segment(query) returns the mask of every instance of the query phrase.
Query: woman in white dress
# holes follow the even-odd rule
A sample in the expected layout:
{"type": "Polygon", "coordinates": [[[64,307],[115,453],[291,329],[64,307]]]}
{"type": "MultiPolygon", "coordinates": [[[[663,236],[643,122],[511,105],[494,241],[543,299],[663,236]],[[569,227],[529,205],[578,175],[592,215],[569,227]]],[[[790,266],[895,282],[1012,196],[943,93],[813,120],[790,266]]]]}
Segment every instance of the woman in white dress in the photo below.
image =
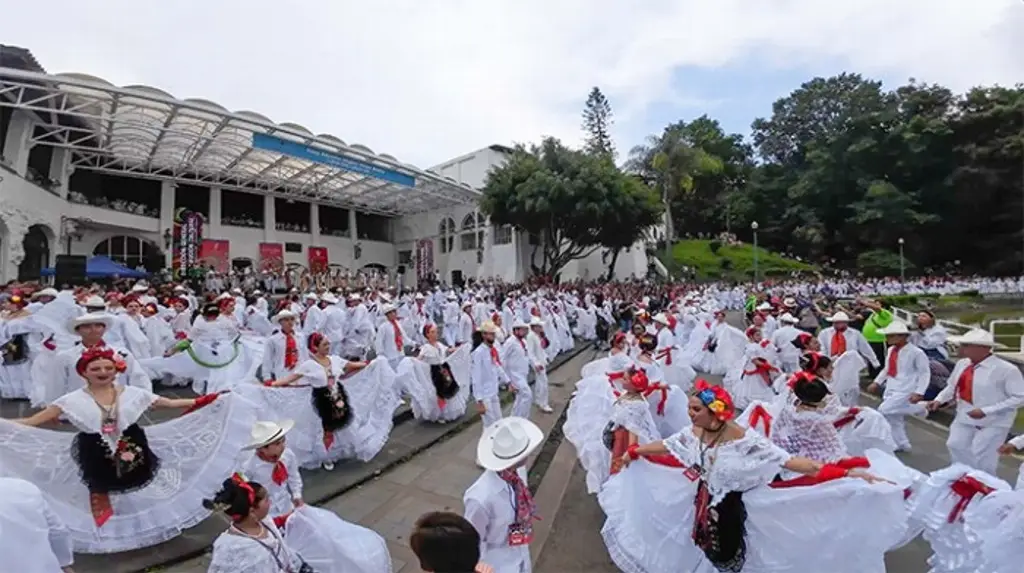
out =
{"type": "Polygon", "coordinates": [[[731,371],[724,385],[735,397],[737,409],[744,410],[753,401],[769,402],[775,397],[776,392],[773,386],[774,379],[781,371],[772,360],[776,352],[762,343],[761,331],[758,327],[752,326],[747,329],[746,334],[748,341],[745,347],[742,362],[736,365],[731,371]]]}
{"type": "Polygon", "coordinates": [[[419,349],[415,357],[404,358],[395,371],[397,378],[403,384],[405,393],[411,397],[411,407],[415,419],[443,423],[459,419],[465,414],[469,395],[470,349],[468,344],[449,348],[439,341],[438,330],[434,324],[427,324],[423,329],[423,335],[426,341],[419,349]]]}
{"type": "Polygon", "coordinates": [[[233,461],[244,446],[255,415],[249,404],[230,395],[209,395],[194,399],[167,399],[140,388],[116,384],[118,370],[124,368],[123,360],[111,348],[95,348],[84,351],[74,367],[86,382],[85,387],[60,397],[51,405],[27,419],[0,421],[0,466],[6,474],[31,480],[41,488],[48,501],[70,530],[76,551],[87,553],[111,553],[146,547],[171,539],[207,517],[199,492],[208,491],[232,471],[233,461]],[[200,411],[144,428],[138,422],[150,408],[194,408],[200,411]],[[71,432],[37,429],[42,425],[55,422],[63,416],[79,431],[71,432]]]}
{"type": "Polygon", "coordinates": [[[884,483],[861,468],[849,469],[840,465],[824,464],[792,455],[757,434],[735,424],[732,398],[725,390],[698,379],[695,394],[689,398],[689,412],[694,425],[658,443],[629,447],[623,463],[645,458],[607,481],[598,498],[608,518],[601,532],[614,562],[626,573],[659,573],[724,571],[750,573],[777,571],[780,563],[800,562],[801,570],[840,573],[884,573],[884,554],[893,540],[905,531],[906,522],[888,518],[903,511],[903,492],[898,486],[884,483]],[[782,469],[811,477],[806,487],[767,488],[782,469]]]}
{"type": "Polygon", "coordinates": [[[294,427],[294,422],[286,420],[279,422],[256,422],[251,433],[252,439],[247,449],[253,450],[253,455],[243,463],[243,474],[247,480],[263,484],[271,503],[269,514],[274,524],[284,535],[285,543],[318,573],[391,573],[392,562],[384,539],[374,531],[345,521],[332,512],[306,505],[303,500],[303,483],[296,457],[286,444],[286,435],[294,427]]]}
{"type": "Polygon", "coordinates": [[[20,573],[71,573],[74,559],[70,534],[60,519],[54,512],[37,486],[25,480],[13,478],[0,478],[0,552],[3,556],[3,566],[5,570],[20,573]]]}
{"type": "Polygon", "coordinates": [[[263,417],[272,418],[295,417],[298,427],[292,446],[303,468],[314,468],[321,465],[327,471],[334,469],[336,461],[346,458],[355,458],[365,462],[373,458],[385,445],[393,425],[393,414],[401,403],[394,374],[384,357],[380,357],[369,363],[349,361],[330,354],[330,341],[320,333],[312,333],[307,339],[310,358],[298,365],[292,373],[280,379],[265,382],[266,388],[255,385],[241,385],[235,390],[260,405],[263,417]]]}
{"type": "Polygon", "coordinates": [[[32,339],[42,340],[43,329],[34,319],[31,312],[26,309],[29,301],[16,292],[6,300],[0,313],[0,398],[11,399],[27,399],[30,394],[32,379],[32,363],[37,351],[32,339]]]}
{"type": "Polygon", "coordinates": [[[280,531],[268,517],[272,506],[268,490],[258,482],[249,482],[238,473],[224,482],[222,487],[213,498],[203,502],[210,511],[223,511],[231,520],[231,526],[215,540],[208,573],[315,573],[289,545],[280,531]]]}
{"type": "Polygon", "coordinates": [[[148,371],[160,376],[167,374],[192,380],[195,393],[210,393],[233,389],[235,385],[255,381],[257,369],[262,361],[263,344],[242,337],[237,321],[229,314],[221,313],[233,305],[233,300],[226,299],[220,303],[208,303],[203,307],[201,316],[195,319],[186,339],[174,346],[169,356],[139,360],[148,371]]]}

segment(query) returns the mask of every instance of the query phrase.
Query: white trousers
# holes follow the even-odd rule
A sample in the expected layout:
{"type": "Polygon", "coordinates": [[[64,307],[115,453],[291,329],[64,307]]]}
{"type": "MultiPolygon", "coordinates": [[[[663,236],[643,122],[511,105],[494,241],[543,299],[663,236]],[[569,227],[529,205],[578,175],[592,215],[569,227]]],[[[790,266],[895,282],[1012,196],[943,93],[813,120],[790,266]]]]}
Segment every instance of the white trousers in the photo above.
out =
{"type": "Polygon", "coordinates": [[[903,414],[884,414],[884,418],[888,423],[891,429],[892,436],[896,444],[898,449],[907,450],[911,449],[911,443],[906,430],[906,416],[903,414]]]}
{"type": "Polygon", "coordinates": [[[545,407],[550,407],[549,400],[549,385],[547,372],[546,369],[539,372],[535,371],[535,376],[533,388],[534,401],[538,406],[545,407]]]}
{"type": "Polygon", "coordinates": [[[486,428],[503,417],[500,401],[498,396],[494,396],[482,400],[485,407],[485,412],[481,415],[482,423],[482,427],[486,428]]]}
{"type": "Polygon", "coordinates": [[[533,400],[533,393],[525,377],[521,381],[514,377],[510,377],[510,386],[514,389],[515,395],[511,413],[514,416],[529,419],[533,400]]]}
{"type": "Polygon", "coordinates": [[[955,463],[962,463],[995,476],[997,471],[999,456],[998,449],[1005,441],[1009,432],[1009,427],[974,426],[963,422],[955,421],[951,424],[949,435],[946,444],[950,453],[951,461],[955,463]]]}

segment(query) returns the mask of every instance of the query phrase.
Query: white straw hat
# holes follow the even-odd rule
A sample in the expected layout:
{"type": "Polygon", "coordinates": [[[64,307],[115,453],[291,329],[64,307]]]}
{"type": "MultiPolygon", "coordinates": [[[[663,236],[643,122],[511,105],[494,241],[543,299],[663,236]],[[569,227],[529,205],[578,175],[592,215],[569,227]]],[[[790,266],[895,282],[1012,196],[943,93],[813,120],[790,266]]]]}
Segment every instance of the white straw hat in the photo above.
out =
{"type": "Polygon", "coordinates": [[[500,471],[508,469],[516,465],[525,459],[544,442],[544,435],[540,428],[527,419],[519,417],[510,417],[500,419],[485,429],[478,443],[477,454],[478,463],[485,469],[493,471],[500,471]]]}
{"type": "Polygon", "coordinates": [[[961,345],[992,347],[999,346],[990,332],[980,329],[972,329],[962,335],[956,336],[949,336],[948,341],[954,344],[961,345]]]}
{"type": "Polygon", "coordinates": [[[243,449],[257,449],[273,443],[284,437],[294,426],[294,421],[290,420],[283,420],[279,422],[258,421],[254,424],[251,430],[251,439],[248,445],[243,449]]]}

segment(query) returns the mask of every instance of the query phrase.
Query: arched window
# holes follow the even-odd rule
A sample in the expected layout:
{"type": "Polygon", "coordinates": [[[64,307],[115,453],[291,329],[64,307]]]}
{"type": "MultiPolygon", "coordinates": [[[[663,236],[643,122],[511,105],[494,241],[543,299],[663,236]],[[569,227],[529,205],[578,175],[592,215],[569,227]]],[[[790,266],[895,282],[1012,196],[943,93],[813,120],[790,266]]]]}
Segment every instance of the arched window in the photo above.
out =
{"type": "Polygon", "coordinates": [[[152,242],[132,236],[114,236],[100,242],[93,250],[93,256],[106,256],[132,269],[146,265],[147,261],[160,257],[161,252],[152,242]]]}
{"type": "Polygon", "coordinates": [[[482,225],[484,221],[483,216],[474,212],[466,215],[462,220],[460,240],[460,249],[463,251],[471,251],[476,250],[483,245],[483,232],[482,228],[479,232],[474,232],[478,225],[482,225]]]}
{"type": "Polygon", "coordinates": [[[50,249],[49,240],[42,226],[33,224],[28,230],[23,239],[24,258],[18,268],[18,279],[24,281],[39,280],[41,270],[49,265],[50,249]]]}
{"type": "Polygon", "coordinates": [[[444,254],[452,251],[454,246],[454,238],[457,228],[453,219],[448,216],[441,221],[439,228],[440,249],[442,254],[444,254]]]}

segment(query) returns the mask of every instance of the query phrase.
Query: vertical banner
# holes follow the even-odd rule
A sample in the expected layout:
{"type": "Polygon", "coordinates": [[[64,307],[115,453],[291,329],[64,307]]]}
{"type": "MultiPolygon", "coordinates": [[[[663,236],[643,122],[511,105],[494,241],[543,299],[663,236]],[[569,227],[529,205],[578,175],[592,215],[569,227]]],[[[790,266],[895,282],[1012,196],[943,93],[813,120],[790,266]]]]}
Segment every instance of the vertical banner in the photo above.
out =
{"type": "Polygon", "coordinates": [[[178,278],[184,278],[189,276],[191,271],[199,266],[199,248],[202,238],[203,215],[183,208],[176,212],[174,222],[174,247],[172,260],[174,274],[178,278]]]}
{"type": "Polygon", "coordinates": [[[258,267],[261,272],[270,272],[279,273],[284,270],[284,255],[283,244],[279,243],[259,243],[259,260],[258,267]]]}
{"type": "Polygon", "coordinates": [[[421,281],[432,279],[434,270],[433,249],[433,241],[430,239],[422,239],[416,243],[415,260],[417,278],[421,281]]]}
{"type": "Polygon", "coordinates": [[[229,252],[229,240],[223,240],[203,239],[200,245],[199,252],[199,257],[200,261],[204,267],[212,268],[219,273],[224,273],[228,272],[230,259],[229,252]]]}
{"type": "Polygon", "coordinates": [[[328,267],[328,251],[326,247],[308,247],[308,262],[310,273],[321,273],[326,271],[328,267]]]}

